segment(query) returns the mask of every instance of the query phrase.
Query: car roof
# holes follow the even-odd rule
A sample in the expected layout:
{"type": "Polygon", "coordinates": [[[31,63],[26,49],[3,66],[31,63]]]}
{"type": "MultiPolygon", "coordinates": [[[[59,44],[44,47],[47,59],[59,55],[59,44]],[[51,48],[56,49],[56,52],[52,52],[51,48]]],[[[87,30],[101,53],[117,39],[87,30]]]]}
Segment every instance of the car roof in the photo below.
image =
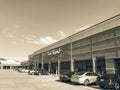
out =
{"type": "Polygon", "coordinates": [[[84,74],[91,73],[95,73],[91,71],[82,71],[80,72],[75,73],[78,74],[84,74]]]}

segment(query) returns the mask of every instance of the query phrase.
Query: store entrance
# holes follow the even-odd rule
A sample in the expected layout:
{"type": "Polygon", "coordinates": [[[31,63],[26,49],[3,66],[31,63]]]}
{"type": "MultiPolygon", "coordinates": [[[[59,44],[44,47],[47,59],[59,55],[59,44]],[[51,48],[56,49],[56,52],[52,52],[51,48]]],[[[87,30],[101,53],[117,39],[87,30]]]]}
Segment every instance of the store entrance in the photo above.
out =
{"type": "Polygon", "coordinates": [[[51,72],[49,73],[54,74],[58,73],[57,72],[58,64],[58,62],[51,62],[51,72]]]}
{"type": "Polygon", "coordinates": [[[44,70],[47,71],[48,71],[49,64],[47,63],[45,63],[44,66],[44,70]]]}
{"type": "Polygon", "coordinates": [[[120,75],[120,59],[116,59],[114,60],[115,68],[115,73],[120,75]]]}
{"type": "Polygon", "coordinates": [[[106,69],[105,58],[103,57],[99,57],[95,58],[97,59],[96,63],[97,69],[97,73],[101,74],[106,73],[106,69]]]}
{"type": "Polygon", "coordinates": [[[70,61],[62,61],[60,65],[60,72],[63,73],[69,71],[70,71],[70,61]]]}
{"type": "Polygon", "coordinates": [[[75,61],[74,65],[75,63],[75,72],[88,71],[92,71],[93,70],[92,67],[92,60],[78,60],[80,61],[75,61]]]}

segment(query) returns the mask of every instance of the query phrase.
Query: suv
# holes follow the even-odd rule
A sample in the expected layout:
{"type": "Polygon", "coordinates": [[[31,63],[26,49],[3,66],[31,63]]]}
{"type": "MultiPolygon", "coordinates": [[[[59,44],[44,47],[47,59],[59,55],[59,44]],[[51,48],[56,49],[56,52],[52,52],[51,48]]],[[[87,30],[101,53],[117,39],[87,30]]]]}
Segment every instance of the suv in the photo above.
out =
{"type": "Polygon", "coordinates": [[[40,75],[49,75],[49,72],[46,70],[42,69],[39,71],[40,75]]]}
{"type": "Polygon", "coordinates": [[[120,90],[120,76],[116,74],[105,74],[101,76],[97,78],[97,79],[96,83],[102,88],[107,89],[111,89],[120,90]]]}

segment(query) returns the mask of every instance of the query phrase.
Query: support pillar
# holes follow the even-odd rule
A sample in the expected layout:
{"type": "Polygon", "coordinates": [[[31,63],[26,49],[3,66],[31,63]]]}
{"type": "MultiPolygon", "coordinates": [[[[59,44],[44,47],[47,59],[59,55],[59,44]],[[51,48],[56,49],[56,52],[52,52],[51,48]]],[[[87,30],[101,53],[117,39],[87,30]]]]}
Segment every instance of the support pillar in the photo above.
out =
{"type": "Polygon", "coordinates": [[[35,71],[37,71],[38,66],[36,61],[35,67],[35,71]]]}
{"type": "Polygon", "coordinates": [[[49,62],[49,64],[48,71],[50,75],[51,72],[51,62],[49,62]]]}
{"type": "Polygon", "coordinates": [[[57,74],[60,75],[60,60],[58,60],[58,65],[57,72],[58,70],[57,74]]]}
{"type": "Polygon", "coordinates": [[[74,72],[74,60],[71,60],[71,71],[74,72]]]}
{"type": "Polygon", "coordinates": [[[1,70],[3,70],[3,65],[1,65],[1,70]]]}
{"type": "Polygon", "coordinates": [[[40,69],[39,68],[39,61],[37,61],[36,66],[36,70],[40,69]]]}
{"type": "Polygon", "coordinates": [[[96,57],[94,57],[92,58],[93,68],[93,72],[96,73],[97,72],[97,68],[96,57]]]}
{"type": "Polygon", "coordinates": [[[12,66],[10,66],[10,70],[12,70],[12,66]]]}
{"type": "Polygon", "coordinates": [[[43,71],[44,67],[44,60],[43,62],[44,58],[44,53],[42,53],[41,65],[41,68],[43,71]]]}
{"type": "Polygon", "coordinates": [[[42,61],[41,68],[42,69],[44,69],[44,63],[42,61]]]}
{"type": "Polygon", "coordinates": [[[71,53],[70,57],[71,59],[71,71],[74,72],[74,65],[73,54],[73,50],[72,41],[72,37],[70,37],[70,41],[71,53]]]}
{"type": "MultiPolygon", "coordinates": [[[[36,63],[34,62],[33,66],[34,64],[34,71],[36,68],[36,63]]],[[[24,68],[25,68],[25,67],[24,66],[24,68]]]]}

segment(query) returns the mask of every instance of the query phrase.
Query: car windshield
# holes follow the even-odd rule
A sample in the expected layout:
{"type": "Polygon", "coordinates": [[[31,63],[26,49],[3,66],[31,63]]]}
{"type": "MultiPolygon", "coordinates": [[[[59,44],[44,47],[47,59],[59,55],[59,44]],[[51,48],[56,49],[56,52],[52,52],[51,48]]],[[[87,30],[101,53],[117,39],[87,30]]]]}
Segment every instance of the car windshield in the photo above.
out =
{"type": "Polygon", "coordinates": [[[82,75],[86,72],[79,72],[77,73],[75,74],[77,75],[82,75]]]}

